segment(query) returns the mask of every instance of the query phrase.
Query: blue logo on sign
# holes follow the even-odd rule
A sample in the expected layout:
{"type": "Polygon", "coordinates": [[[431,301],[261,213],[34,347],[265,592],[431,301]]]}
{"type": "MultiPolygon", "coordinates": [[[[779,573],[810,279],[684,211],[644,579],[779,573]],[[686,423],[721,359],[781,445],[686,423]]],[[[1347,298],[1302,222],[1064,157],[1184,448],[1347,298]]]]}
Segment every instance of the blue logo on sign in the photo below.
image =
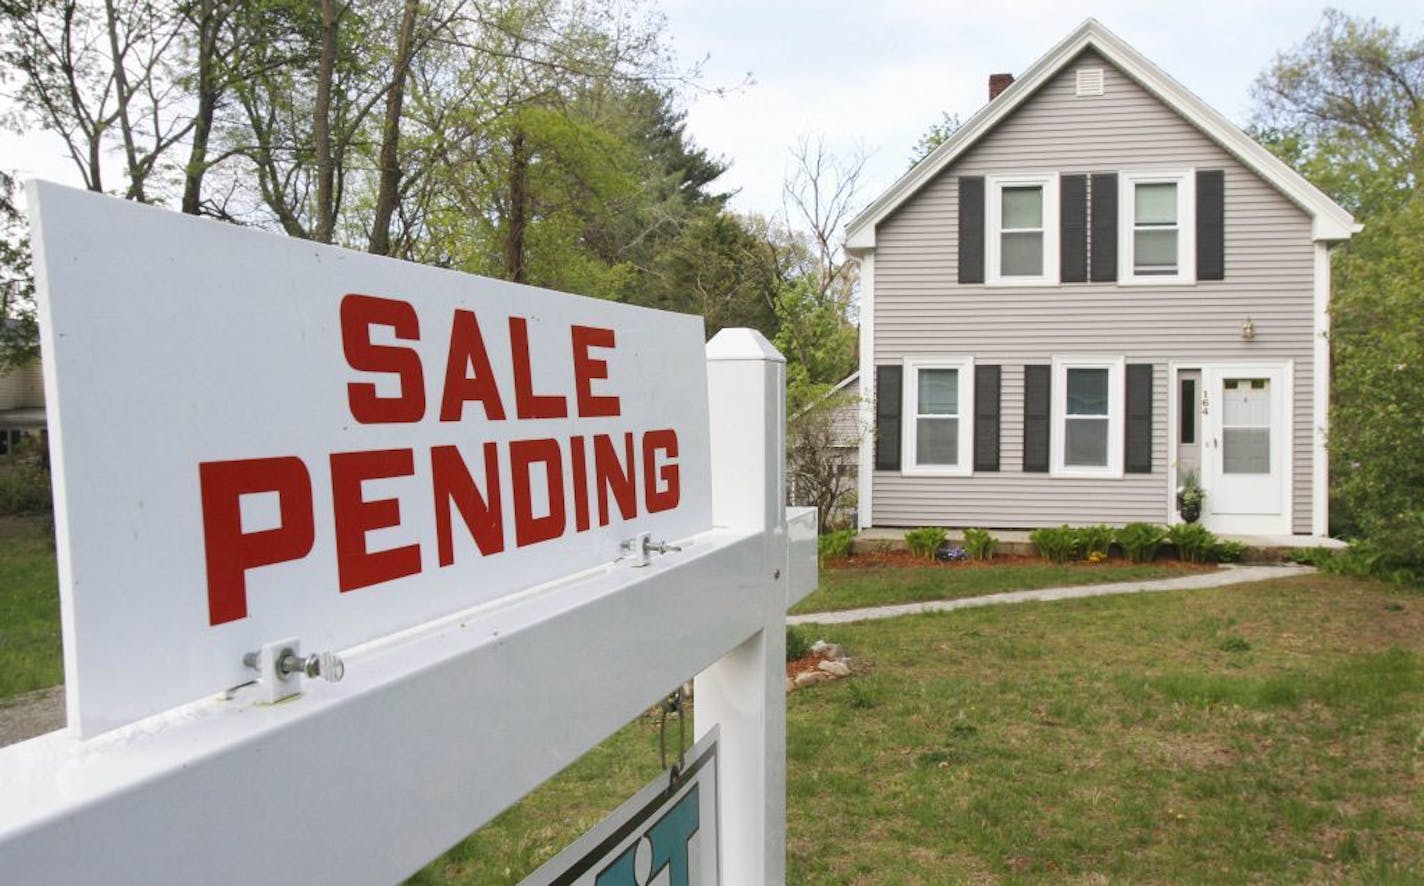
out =
{"type": "Polygon", "coordinates": [[[646,886],[666,868],[668,871],[668,886],[689,886],[689,840],[699,831],[699,787],[695,783],[689,792],[607,867],[597,875],[595,886],[646,886]]]}

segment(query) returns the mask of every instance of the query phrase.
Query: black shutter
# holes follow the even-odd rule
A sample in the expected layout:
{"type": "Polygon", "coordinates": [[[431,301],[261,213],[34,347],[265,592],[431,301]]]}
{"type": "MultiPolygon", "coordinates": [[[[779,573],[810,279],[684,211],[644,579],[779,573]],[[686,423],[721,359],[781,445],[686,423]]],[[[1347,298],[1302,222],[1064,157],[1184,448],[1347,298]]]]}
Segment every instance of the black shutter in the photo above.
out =
{"type": "Polygon", "coordinates": [[[961,176],[959,182],[958,282],[962,284],[984,283],[985,279],[985,181],[983,177],[961,176]]]}
{"type": "Polygon", "coordinates": [[[1224,280],[1224,172],[1220,170],[1201,170],[1196,173],[1196,275],[1198,280],[1224,280]]]}
{"type": "Polygon", "coordinates": [[[1088,282],[1088,222],[1087,175],[1063,175],[1060,180],[1060,249],[1061,257],[1060,278],[1063,283],[1088,282]]]}
{"type": "Polygon", "coordinates": [[[1025,378],[1024,409],[1024,456],[1023,471],[1028,472],[1048,472],[1050,458],[1051,392],[1051,366],[1045,365],[1024,366],[1025,378]]]}
{"type": "Polygon", "coordinates": [[[1153,366],[1149,364],[1128,364],[1126,368],[1125,472],[1130,473],[1152,473],[1153,390],[1153,366]]]}
{"type": "Polygon", "coordinates": [[[1090,279],[1095,282],[1115,282],[1118,275],[1118,236],[1117,232],[1118,210],[1118,178],[1115,173],[1096,174],[1091,177],[1091,242],[1090,279]]]}
{"type": "Polygon", "coordinates": [[[876,366],[875,391],[876,415],[875,470],[900,470],[901,460],[902,366],[876,366]]]}
{"type": "Polygon", "coordinates": [[[976,366],[974,372],[975,395],[974,418],[974,471],[1000,471],[1000,412],[1001,366],[976,366]]]}

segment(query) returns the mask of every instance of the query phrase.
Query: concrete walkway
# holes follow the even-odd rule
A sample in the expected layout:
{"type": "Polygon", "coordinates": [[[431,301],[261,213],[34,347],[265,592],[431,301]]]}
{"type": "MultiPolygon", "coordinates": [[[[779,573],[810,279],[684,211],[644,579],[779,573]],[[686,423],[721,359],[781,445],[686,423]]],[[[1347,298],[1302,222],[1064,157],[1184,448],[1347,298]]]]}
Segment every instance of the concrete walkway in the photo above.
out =
{"type": "Polygon", "coordinates": [[[1251,566],[1223,565],[1217,571],[1170,579],[1050,588],[1002,593],[992,595],[802,615],[788,617],[787,624],[839,624],[1000,604],[1071,599],[1109,595],[1210,588],[1291,577],[1316,572],[1312,566],[1288,565],[1251,566]]]}

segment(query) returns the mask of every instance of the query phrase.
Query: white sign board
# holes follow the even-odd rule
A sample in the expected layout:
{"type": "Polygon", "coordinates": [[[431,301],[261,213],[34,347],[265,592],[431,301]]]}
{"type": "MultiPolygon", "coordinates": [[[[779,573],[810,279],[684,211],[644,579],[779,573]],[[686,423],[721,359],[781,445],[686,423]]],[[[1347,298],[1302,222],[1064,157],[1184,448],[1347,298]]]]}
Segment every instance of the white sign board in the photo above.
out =
{"type": "Polygon", "coordinates": [[[675,781],[665,772],[594,828],[524,880],[520,886],[715,886],[720,882],[717,832],[719,804],[716,732],[715,728],[690,751],[675,781]]]}
{"type": "Polygon", "coordinates": [[[69,723],[88,736],[253,679],[242,657],[269,642],[298,637],[304,651],[341,649],[615,560],[623,540],[642,531],[673,541],[711,527],[707,387],[701,319],[545,291],[256,232],[37,182],[30,192],[54,480],[69,723]]]}

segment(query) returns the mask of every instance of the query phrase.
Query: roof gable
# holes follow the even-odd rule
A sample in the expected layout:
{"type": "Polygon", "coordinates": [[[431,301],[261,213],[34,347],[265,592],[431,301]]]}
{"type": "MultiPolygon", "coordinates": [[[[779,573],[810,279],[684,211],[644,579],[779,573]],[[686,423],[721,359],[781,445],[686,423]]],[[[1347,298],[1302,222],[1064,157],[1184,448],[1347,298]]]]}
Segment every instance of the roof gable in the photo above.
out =
{"type": "Polygon", "coordinates": [[[944,142],[911,169],[848,224],[845,248],[855,255],[875,248],[876,226],[1038,92],[1084,51],[1094,50],[1158,100],[1186,120],[1311,216],[1315,240],[1344,240],[1361,228],[1348,212],[1216,111],[1095,20],[1089,19],[1026,70],[1024,74],[996,98],[984,106],[944,142]]]}

